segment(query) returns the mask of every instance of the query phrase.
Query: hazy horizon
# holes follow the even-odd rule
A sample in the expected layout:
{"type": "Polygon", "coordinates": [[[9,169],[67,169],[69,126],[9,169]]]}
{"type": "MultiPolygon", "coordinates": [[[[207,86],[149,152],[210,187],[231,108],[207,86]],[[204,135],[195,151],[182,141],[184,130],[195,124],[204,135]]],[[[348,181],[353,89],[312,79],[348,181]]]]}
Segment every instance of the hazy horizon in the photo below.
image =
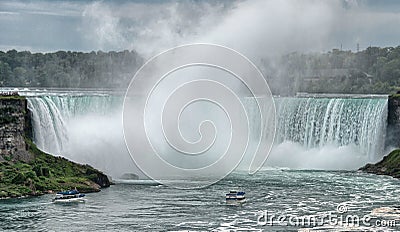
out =
{"type": "Polygon", "coordinates": [[[356,51],[358,43],[360,51],[372,46],[386,47],[399,45],[400,31],[398,24],[400,20],[400,2],[391,0],[382,1],[360,0],[347,0],[321,1],[307,0],[298,2],[290,1],[259,0],[253,1],[189,1],[185,2],[165,1],[120,1],[116,2],[106,1],[52,1],[46,0],[34,2],[28,1],[7,1],[0,2],[0,23],[2,30],[0,37],[0,50],[5,51],[13,49],[35,52],[76,51],[88,52],[93,51],[110,51],[135,50],[145,57],[149,57],[174,46],[190,43],[215,43],[233,48],[251,58],[274,54],[294,52],[326,52],[335,48],[356,51]]]}

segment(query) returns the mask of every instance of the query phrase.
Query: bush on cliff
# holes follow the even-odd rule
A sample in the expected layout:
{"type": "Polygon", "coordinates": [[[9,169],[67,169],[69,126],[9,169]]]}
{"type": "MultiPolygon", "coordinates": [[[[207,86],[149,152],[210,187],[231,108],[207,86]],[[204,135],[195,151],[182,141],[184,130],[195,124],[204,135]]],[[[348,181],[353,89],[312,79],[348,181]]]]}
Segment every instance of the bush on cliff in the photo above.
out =
{"type": "Polygon", "coordinates": [[[76,188],[82,192],[93,192],[100,191],[100,187],[108,187],[110,183],[106,175],[88,165],[83,165],[74,163],[64,158],[52,156],[41,151],[28,139],[25,140],[29,148],[29,152],[35,157],[31,162],[25,163],[21,161],[11,162],[0,162],[0,198],[9,197],[17,197],[29,195],[40,195],[47,192],[58,191],[76,188]]]}
{"type": "Polygon", "coordinates": [[[375,164],[368,164],[361,168],[359,170],[364,171],[370,173],[381,175],[388,175],[396,178],[400,178],[400,149],[396,149],[387,155],[379,162],[375,164]]]}

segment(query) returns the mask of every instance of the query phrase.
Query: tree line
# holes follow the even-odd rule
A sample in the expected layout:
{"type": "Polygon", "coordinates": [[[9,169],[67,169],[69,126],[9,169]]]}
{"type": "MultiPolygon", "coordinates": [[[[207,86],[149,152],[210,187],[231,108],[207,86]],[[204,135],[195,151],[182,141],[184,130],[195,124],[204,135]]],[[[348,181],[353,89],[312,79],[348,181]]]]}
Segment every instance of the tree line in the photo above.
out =
{"type": "Polygon", "coordinates": [[[124,86],[131,78],[133,74],[143,62],[142,58],[134,51],[106,52],[101,51],[86,53],[81,52],[61,51],[50,53],[32,53],[28,51],[17,52],[16,50],[11,50],[6,52],[0,52],[0,86],[7,87],[15,86],[20,87],[49,87],[72,88],[83,88],[97,87],[118,88],[124,86]]]}
{"type": "MultiPolygon", "coordinates": [[[[264,57],[256,62],[265,75],[273,93],[284,95],[293,95],[299,92],[324,93],[391,93],[400,90],[400,46],[395,47],[370,47],[360,52],[344,51],[337,49],[323,53],[303,53],[295,52],[278,57],[264,57]]],[[[12,50],[5,52],[0,51],[0,87],[49,87],[72,88],[124,88],[138,69],[145,61],[136,51],[117,51],[104,52],[100,51],[87,53],[82,52],[60,51],[52,53],[32,53],[28,51],[21,51],[12,50]]]]}
{"type": "Polygon", "coordinates": [[[272,89],[283,94],[294,94],[298,92],[325,93],[365,93],[386,94],[396,92],[400,90],[400,46],[395,47],[369,47],[361,52],[343,51],[337,49],[324,53],[316,53],[304,54],[296,52],[284,55],[277,60],[266,59],[262,61],[262,67],[269,80],[269,83],[272,89]]]}

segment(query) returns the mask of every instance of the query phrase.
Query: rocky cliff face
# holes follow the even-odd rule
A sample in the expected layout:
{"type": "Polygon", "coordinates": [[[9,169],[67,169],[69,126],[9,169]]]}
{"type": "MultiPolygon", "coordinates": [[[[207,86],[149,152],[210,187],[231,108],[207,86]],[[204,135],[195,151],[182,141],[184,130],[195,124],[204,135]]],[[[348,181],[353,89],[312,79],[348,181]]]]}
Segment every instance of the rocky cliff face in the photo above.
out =
{"type": "Polygon", "coordinates": [[[82,192],[98,192],[101,188],[110,186],[110,182],[107,176],[101,172],[88,165],[77,164],[61,157],[56,157],[45,153],[39,150],[31,140],[32,130],[29,110],[27,108],[27,100],[23,97],[15,95],[9,96],[0,96],[0,198],[17,197],[31,195],[40,195],[46,193],[76,188],[82,192]]]}
{"type": "Polygon", "coordinates": [[[32,161],[34,157],[28,152],[28,148],[25,141],[25,136],[30,136],[32,131],[31,126],[30,119],[27,107],[27,101],[25,98],[17,96],[0,96],[0,161],[11,161],[20,160],[26,162],[32,161]]]}
{"type": "Polygon", "coordinates": [[[388,120],[387,131],[386,142],[386,146],[391,146],[400,147],[400,95],[396,94],[397,95],[393,95],[389,96],[388,101],[388,120]]]}

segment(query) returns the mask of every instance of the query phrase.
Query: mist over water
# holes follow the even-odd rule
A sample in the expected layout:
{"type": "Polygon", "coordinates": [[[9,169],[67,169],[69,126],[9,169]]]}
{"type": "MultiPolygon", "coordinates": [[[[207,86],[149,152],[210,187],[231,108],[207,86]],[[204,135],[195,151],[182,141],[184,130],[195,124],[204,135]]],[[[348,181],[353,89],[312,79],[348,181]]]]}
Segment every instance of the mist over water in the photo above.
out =
{"type": "MultiPolygon", "coordinates": [[[[264,166],[285,167],[297,169],[354,170],[368,162],[373,162],[381,158],[383,154],[386,126],[387,98],[380,98],[275,98],[277,110],[277,130],[274,147],[264,166]]],[[[139,173],[125,146],[122,130],[122,96],[108,95],[72,95],[66,94],[62,96],[28,96],[29,108],[33,113],[34,127],[34,140],[38,147],[50,153],[63,156],[78,162],[90,164],[115,177],[127,172],[139,173]]],[[[186,120],[182,120],[183,132],[187,138],[195,140],[197,130],[190,118],[197,122],[199,118],[192,114],[202,111],[198,109],[186,112],[186,120]]],[[[250,129],[250,141],[249,146],[254,146],[254,142],[261,128],[253,127],[258,124],[250,121],[261,120],[258,116],[251,113],[256,104],[248,98],[243,101],[249,111],[250,129]]],[[[238,169],[247,170],[251,157],[245,157],[238,169]]],[[[195,106],[208,112],[217,110],[210,106],[199,103],[195,106]]],[[[214,117],[220,117],[223,122],[225,115],[215,113],[214,117]]],[[[168,156],[171,148],[167,148],[164,155],[168,156]]]]}
{"type": "MultiPolygon", "coordinates": [[[[355,170],[367,163],[375,162],[381,159],[384,153],[387,119],[387,98],[383,96],[379,97],[358,96],[319,97],[275,97],[277,124],[274,146],[264,166],[286,167],[296,169],[348,170],[355,170]]],[[[252,103],[248,102],[249,107],[255,107],[252,103]]],[[[254,134],[259,128],[252,128],[254,134]]],[[[251,120],[259,120],[257,117],[251,120]]],[[[246,160],[242,166],[246,166],[246,160]]]]}
{"type": "Polygon", "coordinates": [[[133,172],[137,171],[127,150],[124,142],[122,130],[122,96],[104,95],[85,95],[65,94],[61,96],[50,95],[34,96],[28,97],[28,108],[32,111],[34,134],[34,142],[39,148],[49,153],[62,156],[77,162],[89,164],[104,171],[108,174],[118,176],[125,172],[129,171],[133,172]]]}
{"type": "MultiPolygon", "coordinates": [[[[78,52],[57,52],[46,56],[11,52],[5,55],[5,62],[0,62],[0,72],[13,81],[19,79],[23,86],[66,86],[127,89],[125,97],[141,103],[134,105],[129,113],[143,116],[143,120],[132,120],[134,126],[126,130],[124,94],[100,89],[26,90],[11,89],[27,98],[33,121],[33,141],[43,151],[94,167],[113,177],[117,184],[96,194],[87,194],[87,203],[74,205],[52,204],[50,194],[33,198],[4,200],[0,214],[0,230],[66,230],[167,231],[242,231],[308,231],[307,227],[270,226],[264,227],[257,225],[260,211],[272,212],[278,222],[282,216],[316,217],[329,215],[369,217],[374,224],[377,219],[400,219],[398,200],[400,185],[396,179],[362,172],[336,170],[356,170],[363,165],[380,160],[385,153],[388,101],[387,97],[359,96],[326,96],[294,95],[297,91],[334,92],[370,91],[370,88],[358,88],[358,82],[373,84],[380,71],[372,60],[375,53],[383,65],[396,64],[377,52],[390,51],[386,48],[370,55],[367,46],[398,46],[400,14],[396,4],[366,0],[295,1],[291,0],[119,1],[42,1],[7,0],[0,4],[0,25],[4,27],[0,48],[45,52],[62,50],[78,52]],[[128,94],[134,79],[126,86],[133,73],[147,59],[177,46],[194,43],[215,44],[235,50],[257,66],[275,94],[273,103],[259,106],[269,112],[266,118],[261,117],[256,102],[268,95],[263,91],[250,95],[239,80],[232,81],[231,76],[219,70],[171,70],[169,81],[152,84],[147,75],[136,86],[132,95],[128,94]],[[187,182],[193,187],[200,180],[174,172],[179,179],[168,179],[160,185],[152,180],[120,180],[123,173],[136,173],[142,179],[148,178],[135,163],[129,151],[144,157],[151,168],[162,175],[166,174],[146,152],[155,150],[174,167],[200,169],[216,160],[233,144],[230,154],[235,154],[246,140],[248,150],[238,167],[215,184],[208,184],[200,190],[190,188],[183,191],[172,188],[167,182],[187,182]],[[274,144],[268,158],[259,172],[248,176],[254,153],[263,132],[273,133],[276,127],[274,144]],[[227,207],[224,196],[227,190],[240,186],[246,193],[247,204],[237,207],[227,207]],[[188,83],[205,79],[225,85],[234,96],[207,85],[181,93],[179,89],[188,83]],[[213,145],[199,152],[199,162],[169,145],[186,148],[203,139],[213,145]],[[232,119],[242,113],[240,104],[212,104],[208,95],[217,96],[221,102],[240,102],[247,111],[246,120],[236,120],[250,127],[232,126],[232,119]],[[325,72],[340,73],[348,69],[349,73],[334,79],[350,85],[349,90],[339,85],[332,89],[324,78],[325,72]],[[163,122],[164,107],[169,100],[171,112],[167,123],[163,122]],[[131,140],[136,142],[133,150],[124,140],[128,137],[126,131],[132,134],[131,140]],[[348,207],[349,215],[337,211],[340,205],[348,207]],[[327,90],[312,88],[314,84],[327,85],[327,90]],[[239,134],[232,144],[232,130],[239,134]],[[226,114],[224,106],[230,106],[232,114],[226,114]],[[174,133],[164,133],[163,129],[172,129],[174,133]],[[155,147],[145,146],[150,139],[155,147]],[[274,125],[268,121],[274,114],[274,125]],[[170,144],[166,135],[172,134],[170,144]]],[[[313,227],[310,231],[348,231],[352,230],[395,231],[400,228],[387,228],[376,225],[365,227],[343,225],[337,219],[336,224],[313,227]]],[[[233,167],[238,163],[227,158],[216,170],[221,171],[226,166],[233,167]]],[[[200,49],[200,56],[218,58],[218,53],[200,49]]],[[[161,61],[183,61],[191,52],[161,61]]],[[[220,59],[233,66],[229,71],[245,69],[228,59],[220,59]]],[[[165,70],[155,65],[147,74],[158,71],[165,70]]],[[[206,171],[197,176],[210,179],[206,171]]],[[[254,82],[262,90],[271,88],[254,82]]],[[[246,75],[252,81],[259,80],[253,75],[246,75]]]]}
{"type": "Polygon", "coordinates": [[[356,169],[368,162],[374,162],[379,160],[384,151],[386,129],[387,111],[387,97],[375,98],[303,98],[279,98],[275,99],[277,107],[278,123],[276,138],[275,142],[276,146],[270,157],[269,164],[274,165],[283,166],[287,165],[292,168],[314,168],[327,170],[346,169],[356,169]]]}
{"type": "MultiPolygon", "coordinates": [[[[89,45],[88,50],[110,50],[135,49],[146,59],[168,48],[187,43],[216,43],[235,49],[248,57],[257,64],[267,62],[266,69],[273,69],[278,73],[283,70],[274,58],[295,51],[305,52],[330,50],[343,44],[344,49],[354,49],[359,42],[362,47],[370,44],[371,32],[381,28],[398,28],[398,15],[372,11],[360,1],[318,1],[308,0],[300,2],[289,1],[256,0],[252,1],[212,2],[207,1],[183,2],[160,2],[149,4],[138,2],[123,2],[119,4],[108,2],[76,3],[80,13],[80,35],[89,45]]],[[[349,100],[343,99],[320,100],[287,98],[288,99],[276,99],[278,123],[275,145],[266,165],[297,168],[338,169],[354,169],[367,162],[375,161],[382,156],[385,134],[386,100],[382,99],[349,100]]],[[[61,155],[76,161],[90,164],[116,176],[128,171],[137,170],[125,146],[122,130],[122,96],[104,95],[72,95],[67,92],[63,95],[39,96],[29,96],[29,106],[33,113],[35,142],[41,149],[56,155],[61,155]]],[[[209,116],[208,112],[217,112],[216,108],[200,105],[200,110],[194,110],[185,117],[193,120],[183,121],[185,136],[193,141],[197,140],[195,127],[200,120],[200,114],[209,116]]],[[[251,128],[253,140],[262,128],[251,128]]],[[[249,162],[246,156],[240,167],[245,167],[249,162]]],[[[260,120],[257,116],[249,115],[253,122],[260,120]]],[[[276,94],[280,94],[278,87],[286,84],[283,80],[278,86],[276,94]]],[[[217,120],[224,116],[215,113],[217,120]]],[[[246,107],[250,109],[254,107],[250,102],[246,107]]],[[[271,70],[262,70],[265,74],[271,70]]],[[[256,146],[250,141],[250,146],[256,146]]],[[[220,130],[220,134],[227,133],[220,130]]]]}

